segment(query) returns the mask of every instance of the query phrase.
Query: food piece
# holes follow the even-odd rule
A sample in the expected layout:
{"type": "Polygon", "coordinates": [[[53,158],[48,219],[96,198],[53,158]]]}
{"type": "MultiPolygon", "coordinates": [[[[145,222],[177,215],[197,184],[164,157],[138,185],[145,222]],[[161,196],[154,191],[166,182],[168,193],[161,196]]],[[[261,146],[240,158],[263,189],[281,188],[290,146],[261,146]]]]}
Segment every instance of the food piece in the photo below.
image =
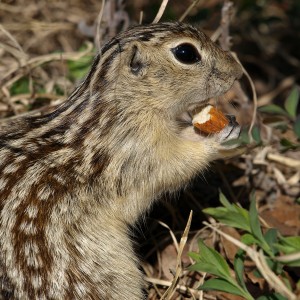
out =
{"type": "Polygon", "coordinates": [[[211,105],[208,105],[197,114],[194,117],[192,122],[194,126],[203,132],[209,134],[213,133],[217,133],[224,129],[229,123],[229,121],[225,115],[220,111],[211,105]]]}

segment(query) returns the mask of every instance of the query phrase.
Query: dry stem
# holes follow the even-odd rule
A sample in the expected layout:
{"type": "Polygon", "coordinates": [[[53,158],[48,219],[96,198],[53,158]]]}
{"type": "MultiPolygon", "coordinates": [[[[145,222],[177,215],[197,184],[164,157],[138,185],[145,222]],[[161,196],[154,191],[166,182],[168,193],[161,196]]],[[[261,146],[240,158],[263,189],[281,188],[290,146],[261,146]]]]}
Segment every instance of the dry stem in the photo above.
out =
{"type": "Polygon", "coordinates": [[[158,23],[160,20],[163,14],[168,3],[168,0],[163,0],[160,7],[158,12],[155,18],[152,23],[158,23]]]}

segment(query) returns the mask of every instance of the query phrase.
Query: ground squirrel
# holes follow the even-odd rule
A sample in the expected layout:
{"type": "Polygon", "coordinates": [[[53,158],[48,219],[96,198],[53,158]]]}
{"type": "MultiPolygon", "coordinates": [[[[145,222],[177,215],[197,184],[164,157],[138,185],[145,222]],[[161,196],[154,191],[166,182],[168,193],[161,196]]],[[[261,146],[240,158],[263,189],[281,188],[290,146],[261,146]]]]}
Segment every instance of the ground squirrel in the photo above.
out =
{"type": "Polygon", "coordinates": [[[227,148],[220,143],[238,135],[240,129],[231,122],[223,131],[209,136],[203,136],[196,132],[191,122],[190,111],[207,103],[207,99],[221,95],[231,87],[234,81],[242,75],[242,69],[229,53],[223,51],[201,32],[192,26],[178,23],[160,23],[146,26],[138,26],[120,34],[107,43],[96,57],[86,78],[63,105],[49,115],[19,118],[0,132],[0,271],[1,299],[122,299],[139,300],[144,298],[142,291],[143,281],[128,233],[128,225],[134,223],[164,192],[178,190],[213,160],[224,155],[227,148]]]}

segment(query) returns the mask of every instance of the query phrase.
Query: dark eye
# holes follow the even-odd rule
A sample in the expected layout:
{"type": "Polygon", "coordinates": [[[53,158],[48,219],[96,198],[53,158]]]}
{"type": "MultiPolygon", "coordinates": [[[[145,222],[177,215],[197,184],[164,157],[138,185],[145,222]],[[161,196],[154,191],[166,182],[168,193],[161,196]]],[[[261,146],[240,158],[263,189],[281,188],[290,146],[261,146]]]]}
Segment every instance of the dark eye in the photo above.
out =
{"type": "Polygon", "coordinates": [[[176,59],[182,63],[189,64],[193,64],[201,60],[201,57],[199,53],[196,48],[193,45],[186,43],[182,44],[181,44],[176,47],[172,49],[172,51],[176,59]]]}

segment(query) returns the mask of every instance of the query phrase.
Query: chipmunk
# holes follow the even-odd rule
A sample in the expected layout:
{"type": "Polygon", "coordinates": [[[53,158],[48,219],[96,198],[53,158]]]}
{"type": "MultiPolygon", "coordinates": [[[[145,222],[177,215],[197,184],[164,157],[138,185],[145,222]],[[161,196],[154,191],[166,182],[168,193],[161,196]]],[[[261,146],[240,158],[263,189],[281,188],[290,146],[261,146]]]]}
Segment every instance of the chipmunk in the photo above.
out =
{"type": "Polygon", "coordinates": [[[223,51],[203,33],[190,25],[178,23],[160,23],[144,26],[140,25],[118,35],[105,45],[96,57],[86,78],[60,107],[48,115],[40,116],[20,117],[0,132],[0,279],[1,299],[122,299],[139,300],[145,297],[142,291],[143,281],[128,233],[129,227],[164,193],[177,190],[186,184],[214,159],[225,157],[228,148],[221,143],[239,135],[239,126],[232,122],[218,133],[206,136],[199,134],[192,124],[191,111],[206,106],[209,98],[217,97],[225,93],[242,74],[242,68],[229,53],[223,51]]]}

